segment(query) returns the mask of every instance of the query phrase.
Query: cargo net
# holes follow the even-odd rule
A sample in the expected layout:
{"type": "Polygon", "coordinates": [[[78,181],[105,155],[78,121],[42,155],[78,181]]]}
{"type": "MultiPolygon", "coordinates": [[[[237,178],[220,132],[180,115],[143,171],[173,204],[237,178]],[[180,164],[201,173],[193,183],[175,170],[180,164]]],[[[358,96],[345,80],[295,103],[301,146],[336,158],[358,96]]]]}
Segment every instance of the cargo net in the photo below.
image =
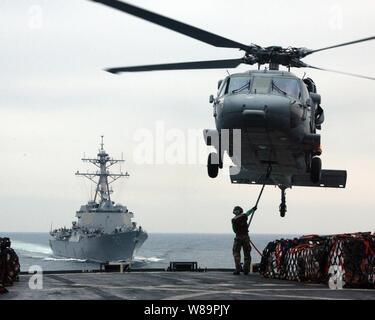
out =
{"type": "Polygon", "coordinates": [[[327,283],[335,288],[344,287],[375,287],[375,235],[368,233],[356,233],[354,234],[348,234],[325,236],[304,236],[300,238],[275,240],[267,245],[263,252],[262,258],[259,270],[264,277],[289,280],[302,282],[327,283]]]}
{"type": "Polygon", "coordinates": [[[5,288],[7,286],[11,286],[14,282],[19,280],[19,276],[20,268],[19,259],[16,253],[11,247],[11,243],[9,238],[0,238],[0,294],[8,292],[5,288]]]}

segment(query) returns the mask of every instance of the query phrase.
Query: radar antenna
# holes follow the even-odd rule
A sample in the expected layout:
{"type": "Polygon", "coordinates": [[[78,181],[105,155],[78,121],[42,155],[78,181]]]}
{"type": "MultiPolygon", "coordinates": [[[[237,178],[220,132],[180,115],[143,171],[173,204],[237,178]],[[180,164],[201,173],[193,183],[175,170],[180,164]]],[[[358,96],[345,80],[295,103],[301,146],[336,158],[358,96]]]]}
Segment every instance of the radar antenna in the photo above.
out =
{"type": "Polygon", "coordinates": [[[104,137],[102,134],[101,138],[100,149],[97,155],[97,158],[87,158],[85,157],[80,160],[91,163],[95,165],[99,169],[94,173],[86,172],[81,174],[78,170],[75,174],[77,176],[82,176],[88,179],[93,182],[96,186],[94,201],[95,203],[99,198],[99,204],[107,201],[111,202],[110,194],[114,191],[108,186],[120,178],[125,177],[129,177],[128,172],[122,173],[120,170],[120,173],[110,173],[109,168],[115,164],[125,162],[125,160],[121,159],[116,159],[110,158],[108,154],[104,151],[104,137]],[[95,179],[99,176],[98,180],[95,179]]]}

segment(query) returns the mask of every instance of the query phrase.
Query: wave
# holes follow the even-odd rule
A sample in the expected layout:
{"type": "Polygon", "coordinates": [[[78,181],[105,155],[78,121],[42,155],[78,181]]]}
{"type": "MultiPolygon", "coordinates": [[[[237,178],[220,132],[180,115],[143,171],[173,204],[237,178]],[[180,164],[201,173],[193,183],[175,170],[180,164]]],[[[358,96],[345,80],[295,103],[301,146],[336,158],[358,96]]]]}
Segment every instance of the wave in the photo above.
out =
{"type": "Polygon", "coordinates": [[[47,246],[37,244],[21,242],[19,241],[12,241],[12,248],[16,250],[19,250],[34,253],[39,253],[47,255],[52,255],[52,250],[47,246]]]}
{"type": "Polygon", "coordinates": [[[87,260],[81,259],[70,258],[56,257],[49,257],[37,255],[24,255],[25,257],[33,259],[37,259],[45,261],[49,261],[64,262],[87,262],[87,260]]]}
{"type": "Polygon", "coordinates": [[[42,259],[45,261],[54,261],[71,262],[87,262],[87,260],[83,259],[67,258],[56,258],[50,257],[46,257],[42,259]]]}
{"type": "MultiPolygon", "coordinates": [[[[60,257],[55,257],[50,247],[46,245],[32,243],[28,243],[19,241],[12,241],[12,248],[20,251],[25,252],[24,256],[34,259],[40,259],[45,261],[68,262],[88,262],[84,259],[66,258],[60,257]]],[[[159,262],[165,260],[165,259],[155,256],[151,257],[135,256],[134,258],[134,262],[141,263],[154,263],[159,262]]]]}
{"type": "Polygon", "coordinates": [[[44,259],[45,257],[46,256],[32,255],[26,255],[28,254],[22,256],[33,259],[44,259]]]}
{"type": "Polygon", "coordinates": [[[134,261],[139,262],[159,262],[164,260],[164,259],[156,257],[145,257],[139,256],[137,257],[138,256],[134,257],[134,261]]]}

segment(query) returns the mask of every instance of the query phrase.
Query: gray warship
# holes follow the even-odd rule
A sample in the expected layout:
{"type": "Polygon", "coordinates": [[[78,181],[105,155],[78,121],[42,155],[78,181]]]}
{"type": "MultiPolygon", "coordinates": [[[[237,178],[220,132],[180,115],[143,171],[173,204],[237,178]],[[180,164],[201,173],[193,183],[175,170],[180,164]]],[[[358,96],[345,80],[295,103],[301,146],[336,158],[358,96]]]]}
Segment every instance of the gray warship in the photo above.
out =
{"type": "Polygon", "coordinates": [[[84,205],[76,212],[77,221],[73,221],[71,228],[63,228],[51,230],[49,244],[55,256],[65,257],[98,262],[127,261],[133,260],[135,252],[139,249],[148,237],[147,233],[141,226],[137,227],[136,222],[132,221],[134,214],[127,209],[127,207],[116,203],[110,198],[113,191],[110,187],[112,183],[120,178],[129,176],[129,174],[120,172],[116,174],[110,173],[108,169],[115,164],[124,162],[124,159],[119,160],[111,159],[104,149],[103,136],[101,137],[101,146],[96,158],[83,158],[82,161],[91,163],[99,169],[94,173],[80,173],[78,170],[75,175],[85,177],[91,181],[96,185],[95,198],[84,205]]]}

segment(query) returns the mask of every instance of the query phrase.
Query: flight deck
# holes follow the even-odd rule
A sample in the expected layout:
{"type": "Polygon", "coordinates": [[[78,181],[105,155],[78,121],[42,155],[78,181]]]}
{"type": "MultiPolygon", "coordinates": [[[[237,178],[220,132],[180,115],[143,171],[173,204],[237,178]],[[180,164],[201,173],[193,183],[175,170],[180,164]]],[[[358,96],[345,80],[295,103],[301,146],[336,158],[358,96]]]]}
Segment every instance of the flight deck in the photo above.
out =
{"type": "Polygon", "coordinates": [[[192,272],[142,271],[135,271],[120,273],[89,272],[85,273],[49,273],[43,275],[43,288],[32,290],[29,286],[30,274],[20,274],[20,281],[8,288],[9,293],[2,295],[0,299],[35,300],[116,300],[124,299],[131,300],[281,300],[326,300],[347,299],[370,300],[375,299],[375,289],[352,289],[332,290],[325,284],[314,284],[264,278],[255,272],[246,276],[242,275],[236,277],[229,269],[220,271],[192,272]]]}

